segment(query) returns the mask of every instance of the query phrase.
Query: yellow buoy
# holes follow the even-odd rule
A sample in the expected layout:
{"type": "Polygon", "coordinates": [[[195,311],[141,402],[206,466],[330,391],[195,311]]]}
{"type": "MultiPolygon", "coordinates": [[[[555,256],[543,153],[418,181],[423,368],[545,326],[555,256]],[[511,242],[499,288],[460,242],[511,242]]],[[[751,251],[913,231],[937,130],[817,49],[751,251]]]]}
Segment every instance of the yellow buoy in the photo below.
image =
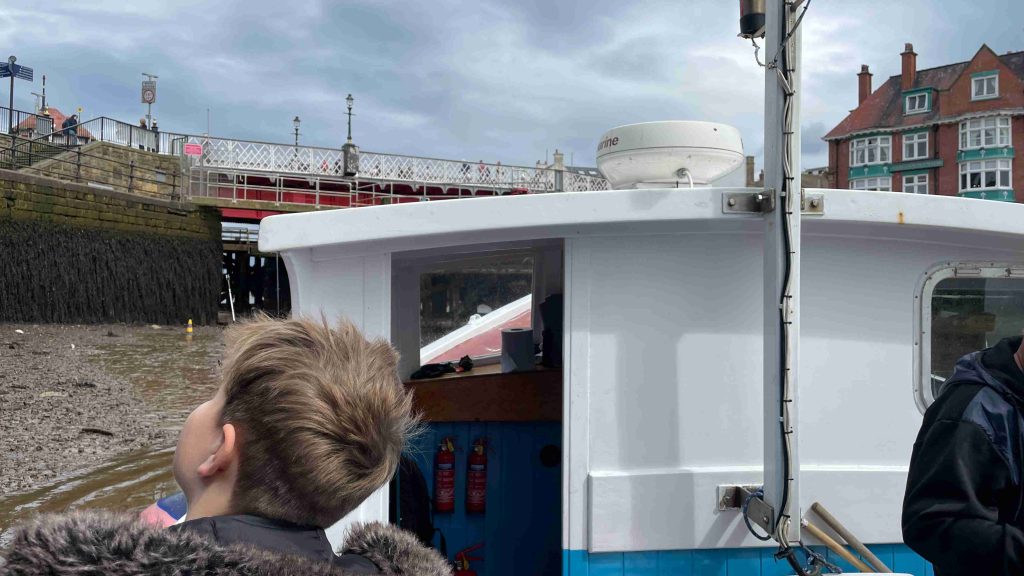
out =
{"type": "Polygon", "coordinates": [[[193,332],[193,324],[192,319],[188,319],[187,327],[186,330],[186,334],[192,334],[193,332]]]}

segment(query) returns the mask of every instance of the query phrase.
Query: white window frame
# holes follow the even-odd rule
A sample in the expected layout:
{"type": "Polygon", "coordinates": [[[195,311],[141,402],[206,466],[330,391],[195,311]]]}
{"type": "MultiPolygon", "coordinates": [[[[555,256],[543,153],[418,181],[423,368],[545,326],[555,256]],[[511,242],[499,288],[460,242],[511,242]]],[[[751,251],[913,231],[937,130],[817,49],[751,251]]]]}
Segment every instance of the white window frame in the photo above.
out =
{"type": "Polygon", "coordinates": [[[928,174],[921,174],[907,175],[903,176],[903,191],[907,193],[925,194],[929,194],[929,181],[928,174]],[[923,186],[923,191],[919,188],[923,186]]]}
{"type": "Polygon", "coordinates": [[[905,95],[905,114],[907,115],[923,113],[929,111],[928,100],[928,94],[924,92],[921,93],[905,95]]]}
{"type": "Polygon", "coordinates": [[[849,145],[850,151],[850,167],[880,164],[887,164],[891,162],[891,143],[892,139],[891,135],[876,135],[874,136],[864,137],[851,140],[849,145]],[[857,158],[860,152],[864,152],[860,161],[857,158]]]}
{"type": "Polygon", "coordinates": [[[929,156],[929,150],[930,140],[928,132],[917,132],[919,133],[903,134],[903,161],[927,159],[929,156]],[[924,144],[924,150],[923,154],[917,154],[922,143],[924,144]],[[908,145],[915,154],[908,154],[908,145]]]}
{"type": "Polygon", "coordinates": [[[849,189],[853,190],[872,191],[892,191],[892,178],[888,176],[884,177],[857,178],[849,181],[849,189]]]}
{"type": "Polygon", "coordinates": [[[1010,117],[1002,116],[992,116],[994,117],[977,118],[961,121],[960,126],[960,150],[968,150],[1012,146],[1012,122],[1010,117]]]}
{"type": "Polygon", "coordinates": [[[941,281],[952,278],[1021,278],[1024,282],[1024,262],[1014,263],[974,262],[944,262],[930,269],[922,276],[915,297],[917,304],[914,308],[915,323],[919,337],[914,346],[914,395],[918,408],[922,414],[935,400],[932,389],[931,358],[931,344],[932,324],[931,309],[934,290],[941,281]]]}
{"type": "Polygon", "coordinates": [[[959,163],[959,192],[966,192],[1013,189],[1012,159],[996,159],[967,161],[959,163]],[[995,172],[995,185],[989,186],[985,185],[986,173],[995,172]],[[980,185],[976,187],[970,186],[972,174],[979,174],[980,185]],[[1005,171],[1007,175],[1005,179],[1001,176],[1005,171]]]}
{"type": "Polygon", "coordinates": [[[996,73],[972,78],[971,87],[971,101],[993,99],[999,97],[999,75],[996,73]],[[992,80],[993,92],[989,93],[986,89],[989,85],[988,80],[992,80]]]}

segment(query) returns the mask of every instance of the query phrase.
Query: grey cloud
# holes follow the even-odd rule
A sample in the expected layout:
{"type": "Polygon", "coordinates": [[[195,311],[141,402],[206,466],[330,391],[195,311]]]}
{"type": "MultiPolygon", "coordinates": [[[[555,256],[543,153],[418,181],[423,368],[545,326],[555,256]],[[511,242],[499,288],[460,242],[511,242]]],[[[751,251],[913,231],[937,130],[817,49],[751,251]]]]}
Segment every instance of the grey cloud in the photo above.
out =
{"type": "MultiPolygon", "coordinates": [[[[83,1],[53,1],[45,11],[9,9],[0,14],[0,39],[27,64],[48,75],[48,94],[59,107],[85,106],[86,116],[107,115],[134,122],[145,110],[138,100],[140,71],[160,74],[160,97],[154,112],[165,130],[203,133],[209,106],[215,135],[289,142],[294,115],[302,117],[303,143],[339,146],[345,135],[344,96],[351,92],[356,99],[354,128],[357,142],[367,150],[529,164],[557,146],[575,155],[576,164],[592,164],[594,144],[605,130],[620,124],[661,119],[704,119],[732,123],[742,130],[747,154],[759,154],[763,146],[763,71],[754,64],[752,46],[736,38],[737,15],[734,4],[715,0],[680,2],[674,0],[585,2],[412,0],[159,2],[83,1]]],[[[999,52],[1024,48],[1020,33],[997,23],[1022,20],[1024,5],[992,0],[936,6],[928,0],[836,2],[818,0],[804,21],[803,166],[827,164],[825,144],[819,139],[856,104],[856,71],[861,63],[871,64],[877,82],[898,71],[903,41],[915,42],[921,68],[966,59],[985,41],[999,52]]],[[[28,108],[39,83],[18,85],[18,108],[28,108]]]]}

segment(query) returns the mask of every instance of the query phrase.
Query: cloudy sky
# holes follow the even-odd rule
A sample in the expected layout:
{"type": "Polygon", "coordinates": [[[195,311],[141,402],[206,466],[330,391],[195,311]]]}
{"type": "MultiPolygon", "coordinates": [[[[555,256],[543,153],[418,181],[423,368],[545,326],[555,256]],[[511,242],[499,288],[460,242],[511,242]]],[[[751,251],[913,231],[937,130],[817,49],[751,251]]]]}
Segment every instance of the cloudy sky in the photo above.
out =
{"type": "MultiPolygon", "coordinates": [[[[164,131],[205,133],[209,108],[212,134],[228,137],[287,142],[292,140],[292,117],[301,116],[302,143],[336,147],[345,139],[344,97],[351,92],[355,98],[354,140],[365,150],[529,165],[559,147],[579,165],[593,165],[595,147],[602,132],[616,125],[664,119],[695,119],[725,122],[741,128],[747,153],[761,155],[763,122],[763,72],[754,62],[751,45],[736,38],[738,10],[735,0],[473,0],[334,0],[86,0],[35,2],[1,0],[0,43],[36,70],[36,83],[18,82],[15,108],[30,110],[43,73],[47,75],[47,102],[65,111],[83,107],[85,119],[103,115],[136,123],[145,110],[138,97],[142,71],[159,75],[158,101],[153,112],[164,131]]],[[[814,0],[804,24],[803,166],[827,164],[822,135],[856,105],[856,73],[863,62],[871,66],[876,86],[899,70],[903,42],[914,42],[920,69],[968,59],[986,42],[999,53],[1024,49],[1024,1],[1008,0],[814,0]]]]}

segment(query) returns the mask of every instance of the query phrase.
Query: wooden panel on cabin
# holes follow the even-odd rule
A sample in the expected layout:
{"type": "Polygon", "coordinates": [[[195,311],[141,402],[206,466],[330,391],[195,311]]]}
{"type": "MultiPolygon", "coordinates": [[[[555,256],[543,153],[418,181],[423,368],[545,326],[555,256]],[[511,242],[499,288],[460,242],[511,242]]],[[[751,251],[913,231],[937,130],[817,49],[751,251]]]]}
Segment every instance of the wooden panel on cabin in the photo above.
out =
{"type": "Polygon", "coordinates": [[[430,422],[502,421],[511,422],[542,421],[562,421],[562,371],[558,369],[540,369],[528,372],[501,373],[499,364],[476,367],[471,372],[447,375],[439,378],[406,382],[406,386],[413,391],[415,409],[423,414],[424,420],[430,422]]]}

